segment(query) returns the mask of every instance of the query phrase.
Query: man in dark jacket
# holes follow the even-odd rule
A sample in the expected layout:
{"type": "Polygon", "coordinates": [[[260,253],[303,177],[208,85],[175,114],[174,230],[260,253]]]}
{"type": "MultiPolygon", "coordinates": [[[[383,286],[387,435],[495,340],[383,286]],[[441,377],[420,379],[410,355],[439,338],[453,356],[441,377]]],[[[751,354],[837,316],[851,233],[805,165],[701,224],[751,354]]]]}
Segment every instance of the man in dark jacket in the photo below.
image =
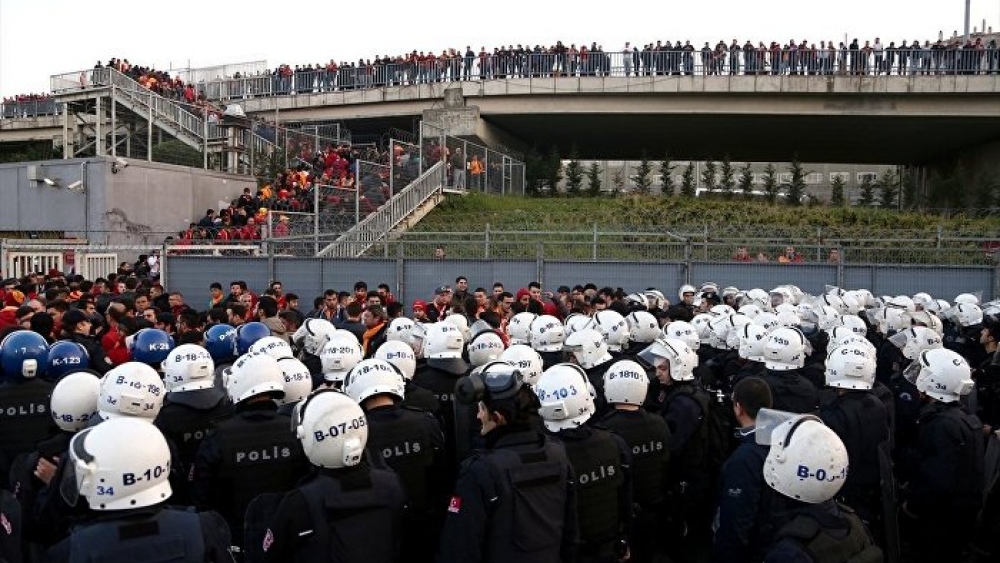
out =
{"type": "Polygon", "coordinates": [[[91,335],[92,321],[84,312],[78,309],[71,309],[62,316],[62,323],[64,331],[62,339],[78,343],[86,349],[90,359],[90,368],[103,375],[113,367],[112,363],[107,359],[104,349],[96,339],[91,335]]]}

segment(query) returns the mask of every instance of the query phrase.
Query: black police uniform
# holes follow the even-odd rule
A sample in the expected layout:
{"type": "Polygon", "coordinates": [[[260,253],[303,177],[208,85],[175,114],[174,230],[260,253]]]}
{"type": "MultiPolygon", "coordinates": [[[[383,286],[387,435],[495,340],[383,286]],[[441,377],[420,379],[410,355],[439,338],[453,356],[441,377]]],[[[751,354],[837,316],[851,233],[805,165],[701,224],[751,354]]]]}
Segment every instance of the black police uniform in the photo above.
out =
{"type": "Polygon", "coordinates": [[[665,505],[670,456],[670,430],[663,418],[655,414],[640,410],[624,410],[614,409],[600,420],[600,424],[622,437],[631,451],[632,457],[633,495],[635,510],[629,543],[633,561],[642,562],[651,561],[663,538],[659,528],[666,510],[665,505]]]}
{"type": "Polygon", "coordinates": [[[729,376],[730,388],[734,388],[738,382],[748,377],[754,377],[763,378],[766,368],[762,362],[740,358],[732,364],[734,367],[734,372],[729,376]]]}
{"type": "Polygon", "coordinates": [[[860,519],[851,509],[831,501],[814,504],[798,503],[782,498],[790,507],[776,512],[774,523],[777,529],[774,542],[769,548],[764,558],[764,563],[881,563],[883,559],[882,551],[876,547],[860,519]]]}
{"type": "Polygon", "coordinates": [[[906,495],[904,515],[912,515],[915,521],[911,538],[916,547],[914,554],[917,559],[923,561],[957,560],[970,541],[977,513],[982,503],[983,490],[984,454],[981,423],[974,417],[963,412],[958,402],[943,403],[932,400],[920,410],[918,442],[903,461],[909,469],[909,488],[906,495]]]}
{"type": "Polygon", "coordinates": [[[538,353],[542,360],[542,367],[543,371],[553,366],[566,361],[563,352],[538,352],[538,353]]]}
{"type": "Polygon", "coordinates": [[[449,461],[447,475],[449,479],[453,479],[459,462],[457,443],[460,439],[463,444],[472,442],[471,429],[462,429],[463,436],[456,437],[457,432],[454,407],[455,401],[454,389],[457,381],[468,373],[469,365],[463,360],[459,358],[449,358],[441,359],[431,358],[422,366],[418,366],[412,382],[416,386],[429,390],[438,402],[438,409],[433,413],[441,423],[445,438],[445,446],[446,458],[449,461]]]}
{"type": "Polygon", "coordinates": [[[772,393],[774,409],[799,414],[813,413],[819,407],[819,394],[815,385],[806,378],[797,370],[779,371],[767,369],[764,374],[763,378],[768,384],[772,393]]]}
{"type": "Polygon", "coordinates": [[[66,453],[74,433],[60,430],[54,435],[38,443],[35,451],[19,456],[15,461],[11,470],[11,490],[16,492],[17,499],[21,506],[23,518],[23,542],[47,545],[51,545],[60,539],[68,529],[68,524],[63,524],[59,518],[45,518],[36,508],[41,492],[46,489],[46,484],[35,476],[34,472],[41,457],[58,466],[58,459],[67,459],[66,453]]]}
{"type": "Polygon", "coordinates": [[[986,356],[985,348],[979,342],[982,325],[978,324],[967,327],[960,326],[950,321],[944,321],[944,335],[942,339],[944,348],[954,351],[964,357],[971,366],[978,366],[985,360],[986,356]]]}
{"type": "Polygon", "coordinates": [[[432,392],[428,390],[416,385],[411,381],[406,381],[404,391],[404,396],[403,405],[432,413],[436,413],[440,408],[439,402],[432,392]]]}
{"type": "Polygon", "coordinates": [[[33,452],[37,443],[55,434],[58,429],[51,417],[50,404],[53,383],[37,378],[32,378],[17,382],[13,382],[0,385],[0,433],[0,488],[9,489],[9,478],[12,464],[18,455],[33,452]]]}
{"type": "Polygon", "coordinates": [[[193,490],[198,507],[217,510],[237,533],[234,538],[239,546],[242,542],[243,519],[248,504],[259,494],[285,492],[292,489],[300,478],[307,473],[308,464],[299,441],[292,431],[289,418],[278,413],[276,404],[272,400],[255,401],[239,403],[232,416],[216,424],[215,430],[202,441],[195,460],[193,490]]]}
{"type": "Polygon", "coordinates": [[[526,427],[504,425],[485,435],[485,449],[479,450],[462,463],[454,494],[449,503],[437,558],[437,563],[475,563],[482,562],[553,563],[574,561],[577,536],[577,510],[572,477],[573,472],[562,444],[526,427]]]}
{"type": "Polygon", "coordinates": [[[227,417],[233,412],[233,407],[226,392],[219,388],[214,387],[207,389],[167,393],[164,398],[164,403],[154,423],[159,428],[166,438],[176,445],[182,466],[181,473],[190,479],[198,448],[205,437],[218,421],[227,417]]]}
{"type": "Polygon", "coordinates": [[[621,437],[605,429],[594,426],[582,426],[575,428],[562,430],[554,435],[563,445],[573,470],[580,538],[579,545],[580,561],[611,561],[622,557],[621,542],[626,539],[630,530],[633,500],[632,495],[631,454],[627,445],[621,437]]]}
{"type": "Polygon", "coordinates": [[[372,468],[364,462],[356,466],[337,469],[316,468],[299,486],[285,495],[278,507],[263,541],[264,561],[279,563],[293,562],[307,563],[324,563],[331,561],[350,563],[391,563],[397,561],[400,555],[405,495],[398,477],[392,470],[372,468]]]}
{"type": "Polygon", "coordinates": [[[883,339],[876,351],[876,370],[875,377],[877,381],[887,384],[891,379],[892,375],[902,370],[909,362],[905,357],[899,347],[894,344],[887,339],[883,339]]]}
{"type": "Polygon", "coordinates": [[[850,467],[846,480],[836,498],[856,511],[862,519],[872,524],[878,520],[881,504],[880,469],[878,452],[880,444],[890,441],[889,418],[884,405],[870,390],[849,390],[838,393],[832,389],[824,395],[818,415],[823,422],[840,437],[847,451],[850,467]]]}
{"type": "Polygon", "coordinates": [[[97,514],[91,521],[74,529],[72,535],[49,550],[45,560],[52,563],[88,563],[94,561],[105,563],[153,563],[167,560],[180,563],[231,562],[230,548],[230,531],[222,517],[213,512],[198,512],[162,507],[143,508],[97,514]]]}
{"type": "Polygon", "coordinates": [[[610,412],[611,408],[605,397],[604,390],[604,376],[608,369],[618,360],[612,359],[584,370],[590,383],[594,388],[596,395],[594,398],[595,413],[591,420],[596,420],[610,412]]]}
{"type": "Polygon", "coordinates": [[[714,526],[715,534],[712,549],[712,561],[719,563],[748,563],[762,559],[764,548],[770,544],[774,530],[770,525],[769,515],[771,508],[773,491],[764,480],[763,467],[770,447],[756,444],[755,427],[745,427],[738,431],[739,446],[723,465],[720,472],[717,502],[718,509],[714,526]]]}
{"type": "Polygon", "coordinates": [[[372,459],[379,459],[398,475],[408,500],[408,509],[404,527],[403,550],[413,562],[432,560],[441,527],[441,507],[445,506],[447,490],[451,483],[443,483],[444,467],[444,437],[438,421],[429,412],[397,405],[390,405],[366,410],[369,432],[366,449],[372,459]]]}

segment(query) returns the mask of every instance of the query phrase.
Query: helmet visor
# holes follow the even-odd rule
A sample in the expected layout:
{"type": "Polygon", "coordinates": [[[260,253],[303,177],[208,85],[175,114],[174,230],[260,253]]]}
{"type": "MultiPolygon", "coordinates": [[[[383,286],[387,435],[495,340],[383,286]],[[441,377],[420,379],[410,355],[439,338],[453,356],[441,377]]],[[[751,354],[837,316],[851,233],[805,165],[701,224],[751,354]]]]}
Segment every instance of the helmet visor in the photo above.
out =
{"type": "Polygon", "coordinates": [[[70,444],[70,455],[63,465],[63,473],[58,485],[59,493],[67,504],[72,507],[76,506],[82,493],[84,482],[87,476],[83,470],[78,470],[77,464],[81,464],[81,468],[93,462],[94,458],[85,448],[85,439],[91,430],[87,429],[76,434],[70,444]]]}
{"type": "Polygon", "coordinates": [[[772,446],[775,438],[774,434],[774,430],[783,423],[787,421],[803,415],[789,412],[765,408],[761,408],[758,413],[755,424],[755,440],[758,445],[772,446]]]}

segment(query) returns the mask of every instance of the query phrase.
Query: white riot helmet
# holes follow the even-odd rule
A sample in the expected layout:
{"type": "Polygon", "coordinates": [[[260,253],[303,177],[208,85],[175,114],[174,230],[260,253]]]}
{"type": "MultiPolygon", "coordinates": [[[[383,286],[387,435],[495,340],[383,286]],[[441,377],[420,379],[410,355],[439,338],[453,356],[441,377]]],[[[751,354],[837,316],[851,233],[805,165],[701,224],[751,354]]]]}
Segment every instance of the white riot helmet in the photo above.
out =
{"type": "Polygon", "coordinates": [[[697,354],[683,341],[676,339],[658,339],[636,356],[652,366],[658,367],[665,361],[669,364],[670,376],[673,381],[690,381],[695,379],[693,372],[699,361],[697,354]]]}
{"type": "Polygon", "coordinates": [[[151,366],[138,362],[127,362],[112,369],[103,376],[100,387],[101,394],[98,406],[99,413],[104,420],[121,417],[136,417],[151,423],[156,417],[162,406],[165,390],[160,376],[151,366]]]}
{"type": "MultiPolygon", "coordinates": [[[[486,330],[474,336],[467,346],[467,350],[470,364],[475,367],[482,366],[490,362],[500,358],[504,350],[504,346],[503,341],[497,333],[491,330],[486,330]]],[[[557,322],[561,330],[562,325],[557,322]]]]}
{"type": "Polygon", "coordinates": [[[226,380],[227,391],[234,404],[238,404],[260,394],[268,393],[276,400],[284,398],[284,374],[277,360],[267,355],[247,353],[238,360],[229,371],[226,380]]]}
{"type": "Polygon", "coordinates": [[[748,303],[743,305],[738,309],[738,313],[746,316],[752,320],[758,315],[763,312],[762,308],[755,303],[748,303]]]}
{"type": "Polygon", "coordinates": [[[898,333],[888,339],[901,350],[905,358],[912,360],[916,360],[924,350],[938,349],[943,347],[943,342],[941,336],[937,334],[934,330],[923,326],[913,326],[898,333]]]}
{"type": "Polygon", "coordinates": [[[427,326],[423,352],[424,358],[433,359],[461,358],[465,341],[459,329],[454,324],[441,321],[427,326]]]}
{"type": "Polygon", "coordinates": [[[512,316],[508,324],[507,331],[511,344],[526,344],[530,345],[531,325],[537,315],[529,312],[521,312],[512,316]]]}
{"type": "Polygon", "coordinates": [[[590,328],[595,328],[596,323],[592,317],[577,313],[573,313],[568,316],[564,322],[565,328],[564,332],[566,337],[576,332],[590,328]]]}
{"type": "Polygon", "coordinates": [[[368,359],[360,362],[350,372],[344,382],[344,392],[360,405],[369,398],[381,394],[387,394],[399,400],[403,400],[405,393],[405,383],[403,377],[395,367],[385,360],[373,359],[368,359]]]}
{"type": "Polygon", "coordinates": [[[250,352],[267,354],[277,360],[294,357],[291,347],[286,341],[278,337],[272,336],[267,336],[257,341],[249,347],[250,352]]]}
{"type": "Polygon", "coordinates": [[[596,322],[598,331],[604,334],[610,351],[619,352],[628,345],[630,335],[628,324],[623,316],[616,311],[610,310],[603,310],[595,313],[594,318],[596,322]]]}
{"type": "Polygon", "coordinates": [[[395,366],[401,373],[405,381],[409,381],[414,375],[416,367],[416,357],[411,348],[406,343],[399,341],[387,341],[376,350],[372,357],[376,359],[384,360],[395,366]]]}
{"type": "Polygon", "coordinates": [[[778,322],[780,327],[789,328],[797,328],[801,326],[801,317],[794,311],[782,311],[777,314],[778,322]]]}
{"type": "Polygon", "coordinates": [[[812,504],[822,503],[834,497],[846,482],[848,467],[848,456],[844,444],[834,431],[828,428],[816,416],[804,415],[794,417],[778,425],[771,433],[771,446],[764,464],[764,475],[766,483],[774,490],[790,498],[812,504]]]}
{"type": "Polygon", "coordinates": [[[713,316],[717,317],[724,316],[728,316],[733,314],[737,311],[730,306],[725,304],[720,304],[714,306],[709,309],[708,313],[713,316]]]}
{"type": "Polygon", "coordinates": [[[211,389],[214,385],[214,375],[215,365],[209,352],[202,346],[191,344],[183,344],[170,351],[167,357],[162,363],[163,377],[167,392],[178,392],[211,389]]]}
{"type": "Polygon", "coordinates": [[[897,332],[906,328],[911,325],[911,321],[907,313],[904,309],[891,306],[887,306],[874,311],[873,317],[879,332],[885,335],[897,332]]]}
{"type": "Polygon", "coordinates": [[[796,313],[797,309],[796,305],[789,303],[782,303],[774,308],[774,313],[778,315],[782,313],[786,313],[790,312],[792,313],[796,313]]]}
{"type": "Polygon", "coordinates": [[[462,314],[451,314],[444,318],[444,322],[449,322],[455,325],[459,330],[462,335],[464,341],[470,340],[471,336],[468,318],[462,314]]]}
{"type": "Polygon", "coordinates": [[[799,330],[792,328],[778,328],[769,334],[764,347],[764,362],[767,369],[777,371],[788,371],[803,368],[807,352],[807,340],[799,330]]]}
{"type": "Polygon", "coordinates": [[[533,386],[535,385],[543,370],[543,360],[537,352],[528,346],[523,344],[517,344],[509,347],[501,353],[500,360],[512,365],[521,372],[524,383],[533,386]]]}
{"type": "Polygon", "coordinates": [[[928,305],[934,300],[931,295],[925,292],[919,292],[912,295],[912,300],[917,310],[926,310],[928,305]]]}
{"type": "Polygon", "coordinates": [[[337,384],[342,383],[348,372],[363,359],[363,351],[355,339],[337,338],[326,343],[320,354],[324,380],[337,384]]]}
{"type": "Polygon", "coordinates": [[[385,334],[386,341],[398,341],[409,342],[408,333],[413,329],[415,322],[409,318],[405,317],[397,317],[390,322],[385,334]]]}
{"type": "Polygon", "coordinates": [[[911,313],[917,311],[915,303],[909,296],[904,295],[900,295],[891,298],[887,305],[890,306],[902,309],[908,313],[911,313]]]}
{"type": "Polygon", "coordinates": [[[629,360],[621,360],[611,365],[604,375],[604,395],[609,404],[627,404],[641,406],[645,400],[649,383],[648,377],[644,369],[636,362],[629,360]]]}
{"type": "Polygon", "coordinates": [[[764,362],[763,353],[768,333],[766,328],[751,322],[738,330],[739,338],[738,354],[740,358],[758,362],[764,362]]]}
{"type": "Polygon", "coordinates": [[[631,293],[625,297],[624,301],[627,307],[631,309],[648,310],[650,307],[650,303],[645,294],[641,293],[631,293]]]}
{"type": "Polygon", "coordinates": [[[368,427],[367,420],[360,406],[344,393],[331,389],[322,389],[313,393],[296,407],[293,416],[297,436],[301,443],[305,454],[312,464],[320,467],[332,469],[355,466],[363,459],[368,436],[368,427]]]}
{"type": "Polygon", "coordinates": [[[284,358],[277,361],[283,375],[284,383],[283,388],[284,396],[276,401],[280,405],[299,402],[309,395],[313,388],[313,383],[311,374],[309,368],[302,362],[295,358],[284,358]]]}
{"type": "Polygon", "coordinates": [[[764,327],[769,332],[770,332],[781,326],[778,315],[770,312],[764,312],[754,317],[754,323],[764,327]]]}
{"type": "Polygon", "coordinates": [[[673,321],[663,327],[662,334],[662,338],[669,338],[678,339],[684,342],[693,350],[697,350],[700,345],[700,338],[697,331],[693,325],[685,321],[673,321]]]}
{"type": "Polygon", "coordinates": [[[650,308],[656,308],[661,310],[665,310],[669,306],[669,302],[663,293],[658,290],[653,289],[645,291],[645,295],[650,308]]]}
{"type": "Polygon", "coordinates": [[[943,338],[944,331],[944,327],[940,318],[936,315],[927,311],[918,311],[911,314],[911,320],[913,324],[923,326],[929,328],[943,338]]]}
{"type": "Polygon", "coordinates": [[[956,296],[954,300],[955,304],[962,304],[979,305],[979,299],[977,296],[970,293],[963,293],[956,296]]]}
{"type": "Polygon", "coordinates": [[[728,318],[728,328],[726,332],[726,345],[727,349],[735,350],[739,348],[742,328],[753,323],[751,318],[741,314],[734,314],[728,318]]]}
{"type": "Polygon", "coordinates": [[[951,402],[958,401],[960,397],[968,394],[972,391],[974,383],[971,377],[971,369],[965,359],[954,351],[941,348],[923,351],[919,356],[904,372],[904,376],[916,385],[919,391],[936,400],[943,402],[951,402]]]}
{"type": "Polygon", "coordinates": [[[755,288],[746,292],[746,298],[748,302],[758,305],[763,311],[769,311],[773,310],[773,306],[771,305],[769,293],[761,288],[755,288]]]}
{"type": "Polygon", "coordinates": [[[696,294],[697,290],[694,286],[689,284],[686,284],[681,286],[678,290],[678,296],[679,300],[683,303],[685,299],[685,294],[696,294]]]}
{"type": "Polygon", "coordinates": [[[945,316],[950,319],[957,325],[963,328],[982,324],[983,320],[983,314],[981,309],[977,304],[961,303],[956,303],[956,305],[946,312],[945,316]]]}
{"type": "Polygon", "coordinates": [[[874,356],[870,352],[868,348],[854,344],[833,347],[828,354],[826,360],[825,377],[826,385],[830,387],[857,390],[870,390],[874,384],[876,364],[874,356]]]}
{"type": "Polygon", "coordinates": [[[712,337],[712,333],[710,323],[714,317],[706,313],[702,313],[694,316],[691,322],[691,325],[698,336],[700,344],[710,344],[712,337]]]}
{"type": "Polygon", "coordinates": [[[860,296],[854,291],[845,291],[840,297],[844,304],[844,311],[841,312],[842,315],[849,315],[847,314],[855,315],[864,309],[864,307],[860,296]]]}
{"type": "Polygon", "coordinates": [[[625,318],[628,325],[629,337],[632,342],[646,343],[654,341],[660,334],[660,328],[655,316],[647,311],[635,311],[626,316],[625,318]]]}
{"type": "Polygon", "coordinates": [[[778,286],[770,291],[769,294],[770,303],[773,308],[777,308],[780,304],[787,304],[794,305],[794,298],[790,289],[786,286],[778,286]]]}
{"type": "Polygon", "coordinates": [[[929,303],[926,308],[929,312],[941,315],[946,311],[951,308],[951,304],[947,301],[942,299],[935,299],[933,302],[929,303]]]}
{"type": "Polygon", "coordinates": [[[50,401],[50,413],[57,426],[65,432],[75,432],[86,427],[89,422],[97,413],[100,390],[100,379],[91,372],[73,372],[62,377],[53,389],[50,401]]]}
{"type": "Polygon", "coordinates": [[[311,355],[318,356],[323,347],[329,338],[337,329],[328,321],[324,319],[306,319],[300,328],[293,334],[292,339],[302,350],[311,355]]]}
{"type": "Polygon", "coordinates": [[[710,321],[709,326],[711,333],[709,337],[709,344],[713,349],[724,350],[728,349],[727,340],[728,334],[733,325],[729,322],[730,315],[716,317],[710,321]]]}
{"type": "Polygon", "coordinates": [[[863,337],[867,335],[868,327],[862,319],[855,315],[845,315],[840,318],[841,325],[852,333],[863,337]]]}
{"type": "Polygon", "coordinates": [[[564,344],[564,349],[572,353],[578,364],[584,369],[588,369],[606,362],[612,359],[605,336],[596,329],[587,329],[568,335],[564,344]]]}
{"type": "Polygon", "coordinates": [[[63,481],[63,495],[72,506],[80,495],[86,498],[91,509],[101,511],[130,509],[148,507],[165,501],[173,494],[169,481],[171,461],[171,453],[166,440],[158,428],[135,418],[117,418],[77,433],[70,442],[66,474],[63,481]]]}
{"type": "Polygon", "coordinates": [[[542,352],[558,352],[562,350],[565,336],[565,330],[561,321],[555,317],[550,315],[541,315],[534,318],[530,323],[529,340],[530,346],[537,351],[542,352]]]}
{"type": "Polygon", "coordinates": [[[595,413],[594,401],[589,392],[587,374],[578,366],[567,363],[555,365],[544,371],[537,381],[534,389],[540,403],[539,413],[547,430],[554,432],[581,426],[595,413]]]}
{"type": "Polygon", "coordinates": [[[821,305],[826,305],[831,307],[837,311],[841,315],[850,313],[850,308],[844,298],[840,295],[831,293],[823,296],[818,299],[821,305]]]}
{"type": "Polygon", "coordinates": [[[837,326],[842,326],[842,314],[831,306],[827,305],[824,305],[815,310],[817,319],[816,320],[818,330],[828,331],[837,326]]]}

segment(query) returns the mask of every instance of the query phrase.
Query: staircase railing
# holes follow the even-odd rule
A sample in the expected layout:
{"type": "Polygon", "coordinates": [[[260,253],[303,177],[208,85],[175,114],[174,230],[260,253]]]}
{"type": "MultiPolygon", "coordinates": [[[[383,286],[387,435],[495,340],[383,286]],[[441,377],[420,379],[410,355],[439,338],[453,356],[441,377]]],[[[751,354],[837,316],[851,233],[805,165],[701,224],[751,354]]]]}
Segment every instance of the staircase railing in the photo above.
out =
{"type": "Polygon", "coordinates": [[[377,210],[366,217],[321,250],[316,256],[344,258],[359,256],[381,240],[434,195],[440,193],[445,183],[446,163],[437,162],[377,210]]]}

